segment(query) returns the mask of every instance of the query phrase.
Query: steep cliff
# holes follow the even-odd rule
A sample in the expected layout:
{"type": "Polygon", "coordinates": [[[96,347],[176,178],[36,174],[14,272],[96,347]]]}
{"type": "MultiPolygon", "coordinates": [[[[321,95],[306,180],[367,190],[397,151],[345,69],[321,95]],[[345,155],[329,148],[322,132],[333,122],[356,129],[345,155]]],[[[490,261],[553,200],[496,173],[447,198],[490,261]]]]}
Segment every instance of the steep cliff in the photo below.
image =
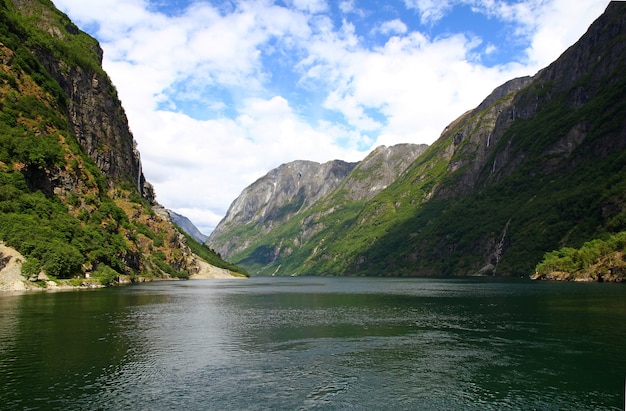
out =
{"type": "Polygon", "coordinates": [[[90,276],[103,283],[161,277],[186,277],[203,269],[197,256],[190,250],[187,239],[175,229],[167,214],[155,201],[151,186],[144,179],[139,156],[123,110],[113,85],[101,66],[102,52],[97,42],[81,31],[48,0],[0,0],[0,211],[0,239],[23,255],[22,273],[36,281],[42,274],[50,278],[73,278],[76,284],[91,282],[90,276]]]}
{"type": "Polygon", "coordinates": [[[80,31],[65,15],[60,12],[49,1],[11,0],[20,14],[20,24],[13,27],[17,35],[24,36],[24,43],[37,61],[32,63],[37,65],[59,85],[54,94],[60,99],[69,120],[70,131],[75,137],[83,150],[110,179],[111,183],[125,180],[134,182],[148,200],[153,201],[152,188],[146,184],[141,168],[141,161],[123,109],[115,88],[108,76],[102,69],[102,50],[97,42],[80,31]]]}
{"type": "MultiPolygon", "coordinates": [[[[602,238],[626,230],[626,52],[626,4],[613,2],[582,38],[553,63],[532,77],[514,79],[497,88],[478,107],[465,113],[445,128],[440,137],[386,187],[363,201],[346,202],[350,188],[359,186],[359,179],[346,179],[336,191],[309,208],[306,216],[289,228],[283,225],[267,234],[262,242],[244,245],[244,250],[233,256],[234,260],[258,272],[284,274],[381,275],[530,275],[545,253],[565,246],[577,247],[594,238],[602,238]],[[330,218],[338,209],[344,214],[340,218],[330,218]],[[303,233],[306,242],[300,241],[293,232],[303,233]]],[[[354,191],[364,193],[373,182],[367,181],[354,191]]]]}
{"type": "Polygon", "coordinates": [[[380,146],[376,148],[364,159],[357,164],[355,168],[341,183],[338,188],[338,191],[343,192],[346,198],[356,201],[365,201],[369,200],[394,181],[400,176],[415,159],[427,149],[428,145],[402,144],[391,146],[380,146]]]}
{"type": "Polygon", "coordinates": [[[291,274],[297,271],[303,260],[315,257],[318,237],[324,232],[342,227],[354,218],[354,210],[360,207],[397,178],[420,153],[427,149],[426,145],[402,144],[390,147],[381,146],[372,151],[366,158],[358,163],[331,162],[320,165],[316,163],[298,161],[286,164],[270,172],[246,189],[233,203],[226,217],[211,235],[207,243],[225,257],[240,261],[252,272],[261,273],[269,271],[275,274],[291,274]]]}
{"type": "Polygon", "coordinates": [[[207,243],[219,253],[227,258],[243,249],[258,238],[263,236],[276,226],[287,221],[330,193],[354,168],[355,164],[341,161],[332,161],[322,164],[310,161],[295,161],[280,166],[268,173],[246,188],[231,205],[226,215],[209,237],[207,243]],[[242,230],[247,230],[244,236],[233,234],[242,230]]]}

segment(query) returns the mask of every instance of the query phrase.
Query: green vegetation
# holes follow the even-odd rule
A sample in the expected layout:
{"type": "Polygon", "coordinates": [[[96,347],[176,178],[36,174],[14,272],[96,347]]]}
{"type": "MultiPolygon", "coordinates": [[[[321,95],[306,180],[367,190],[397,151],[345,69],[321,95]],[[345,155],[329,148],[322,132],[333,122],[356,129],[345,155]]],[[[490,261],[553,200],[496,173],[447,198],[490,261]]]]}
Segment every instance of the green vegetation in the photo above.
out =
{"type": "MultiPolygon", "coordinates": [[[[96,40],[79,30],[64,13],[55,8],[52,2],[48,0],[41,0],[29,2],[22,2],[19,13],[11,0],[0,0],[0,37],[5,45],[13,50],[19,50],[24,47],[23,51],[32,56],[28,59],[28,66],[23,69],[29,73],[34,73],[35,77],[40,75],[49,79],[48,73],[37,68],[41,66],[31,51],[52,54],[57,60],[65,62],[68,69],[80,67],[104,76],[104,72],[100,65],[100,48],[96,40]]],[[[50,82],[49,86],[54,89],[61,90],[58,84],[50,82]]],[[[51,93],[64,100],[65,96],[62,92],[58,94],[51,93]]]]}
{"type": "Polygon", "coordinates": [[[215,267],[226,269],[240,274],[244,276],[248,276],[248,272],[240,267],[236,265],[223,260],[216,252],[205,245],[199,243],[192,237],[182,230],[180,227],[176,226],[180,233],[186,238],[187,244],[193,253],[215,267]]]}
{"type": "MultiPolygon", "coordinates": [[[[580,260],[589,261],[598,253],[578,250],[575,258],[571,253],[593,238],[607,239],[626,230],[626,156],[623,133],[626,110],[626,65],[623,56],[613,53],[609,67],[592,67],[604,64],[604,59],[592,59],[590,73],[573,84],[566,85],[541,79],[521,90],[503,97],[488,107],[461,117],[396,181],[368,202],[348,202],[338,191],[286,222],[274,225],[269,233],[259,236],[254,225],[238,227],[226,235],[244,239],[252,231],[256,240],[247,248],[232,260],[257,273],[339,275],[456,275],[487,274],[525,276],[531,275],[547,250],[566,248],[554,255],[564,257],[559,263],[567,265],[571,259],[577,263],[566,270],[582,270],[580,260]],[[494,140],[490,141],[498,115],[502,127],[494,140]],[[604,72],[606,77],[594,78],[604,72]]],[[[362,172],[354,177],[367,181],[367,175],[362,172]]]]}
{"type": "Polygon", "coordinates": [[[170,264],[167,261],[166,255],[161,251],[154,251],[151,256],[153,263],[162,271],[173,277],[177,278],[186,279],[189,277],[189,272],[180,270],[174,267],[170,264]]]}
{"type": "Polygon", "coordinates": [[[28,258],[26,270],[32,273],[44,270],[47,274],[60,278],[66,278],[83,274],[83,265],[98,265],[102,263],[114,268],[121,273],[125,272],[124,254],[129,250],[120,230],[122,226],[129,226],[128,217],[109,199],[105,199],[98,208],[89,214],[86,223],[69,214],[68,208],[55,197],[49,198],[39,191],[31,193],[21,172],[0,173],[0,237],[9,245],[15,248],[28,258]]]}
{"type": "MultiPolygon", "coordinates": [[[[74,193],[68,197],[68,203],[75,204],[73,214],[57,195],[48,197],[40,191],[31,191],[23,173],[16,171],[0,172],[0,238],[28,258],[23,267],[25,274],[33,275],[42,270],[50,276],[61,278],[82,277],[89,267],[96,267],[92,274],[103,284],[108,285],[121,274],[133,276],[150,269],[150,262],[154,265],[152,269],[180,278],[188,277],[187,271],[176,269],[176,251],[168,249],[163,228],[151,227],[138,220],[131,221],[126,213],[107,195],[98,195],[81,199],[74,193]],[[151,259],[142,263],[138,255],[143,237],[152,240],[148,247],[155,249],[151,259]]],[[[140,204],[140,211],[150,205],[140,204]]]]}
{"type": "MultiPolygon", "coordinates": [[[[137,189],[134,178],[110,180],[83,150],[72,132],[68,114],[69,98],[62,86],[63,82],[80,73],[94,74],[106,84],[105,97],[119,104],[114,89],[100,65],[101,51],[95,39],[82,32],[48,0],[35,0],[16,3],[9,0],[0,0],[0,56],[3,63],[0,67],[0,240],[16,249],[26,257],[21,271],[28,276],[35,276],[42,271],[51,278],[78,285],[92,281],[84,279],[88,274],[103,285],[112,285],[122,276],[132,279],[139,277],[188,277],[186,263],[177,232],[170,224],[156,217],[152,208],[137,189]]],[[[106,152],[114,151],[119,148],[106,143],[106,152]]]]}
{"type": "Polygon", "coordinates": [[[91,273],[91,277],[98,280],[101,285],[108,286],[114,285],[118,281],[119,273],[110,267],[105,264],[99,264],[98,269],[91,273]]]}
{"type": "Polygon", "coordinates": [[[584,243],[582,247],[578,248],[565,247],[559,250],[546,253],[543,259],[536,267],[536,273],[537,277],[549,278],[554,274],[564,273],[574,278],[581,278],[588,277],[595,280],[602,279],[606,276],[618,277],[622,281],[626,280],[626,231],[609,236],[606,240],[597,239],[584,243]]]}

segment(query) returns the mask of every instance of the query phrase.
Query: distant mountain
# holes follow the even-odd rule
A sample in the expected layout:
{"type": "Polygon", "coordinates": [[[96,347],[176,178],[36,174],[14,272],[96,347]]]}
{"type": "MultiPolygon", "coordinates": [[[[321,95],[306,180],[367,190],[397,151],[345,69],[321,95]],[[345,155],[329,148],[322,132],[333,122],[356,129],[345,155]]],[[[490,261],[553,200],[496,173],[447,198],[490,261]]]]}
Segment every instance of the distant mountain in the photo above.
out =
{"type": "Polygon", "coordinates": [[[232,203],[226,215],[211,234],[207,243],[225,258],[238,252],[251,242],[269,232],[278,224],[286,222],[291,218],[330,193],[349,173],[354,167],[356,163],[347,163],[343,161],[332,161],[322,164],[310,161],[295,161],[290,163],[284,164],[271,171],[243,190],[239,197],[232,203]],[[252,227],[242,236],[236,234],[248,227],[252,227]]]}
{"type": "Polygon", "coordinates": [[[185,232],[202,245],[208,238],[208,236],[201,233],[197,227],[186,217],[182,215],[178,214],[171,210],[167,210],[173,223],[177,225],[185,232]]]}
{"type": "Polygon", "coordinates": [[[97,41],[80,30],[48,0],[0,0],[0,241],[24,256],[16,260],[14,251],[0,255],[0,289],[53,286],[64,279],[75,285],[149,280],[153,278],[184,278],[207,271],[206,258],[233,269],[207,249],[202,258],[190,249],[184,236],[176,230],[165,210],[156,203],[152,187],[144,178],[139,154],[115,88],[102,68],[102,51],[97,41]],[[2,267],[12,266],[11,284],[3,284],[2,267]],[[25,277],[14,282],[16,268],[25,277]]]}
{"type": "Polygon", "coordinates": [[[280,253],[291,253],[328,226],[327,219],[334,219],[334,225],[352,215],[352,210],[370,199],[396,179],[418,155],[426,149],[426,145],[401,144],[393,147],[380,146],[359,163],[349,163],[334,161],[323,164],[306,161],[297,161],[282,165],[246,188],[231,206],[227,214],[210,236],[207,243],[225,258],[233,258],[254,249],[252,260],[258,259],[262,265],[280,260],[280,253]],[[274,242],[299,245],[283,249],[274,242]],[[283,234],[276,238],[278,232],[283,234]]]}
{"type": "Polygon", "coordinates": [[[565,247],[576,248],[593,239],[608,239],[626,228],[626,3],[612,2],[582,38],[552,64],[531,77],[514,79],[497,88],[477,107],[454,120],[430,147],[414,159],[407,156],[410,164],[383,189],[377,190],[370,171],[359,177],[358,166],[329,194],[278,224],[271,218],[266,218],[261,229],[255,220],[229,227],[209,239],[210,244],[228,244],[225,254],[255,274],[365,275],[532,275],[545,253],[565,247]],[[373,188],[373,195],[360,197],[369,187],[373,188]]]}

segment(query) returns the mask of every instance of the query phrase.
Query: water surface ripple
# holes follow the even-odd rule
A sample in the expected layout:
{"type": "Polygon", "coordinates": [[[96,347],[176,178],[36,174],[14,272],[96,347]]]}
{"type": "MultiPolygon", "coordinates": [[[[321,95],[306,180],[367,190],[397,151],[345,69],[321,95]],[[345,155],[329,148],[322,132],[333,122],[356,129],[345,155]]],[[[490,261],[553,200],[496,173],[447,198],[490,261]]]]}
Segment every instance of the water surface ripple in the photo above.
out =
{"type": "Polygon", "coordinates": [[[626,287],[620,285],[541,283],[514,280],[452,279],[310,278],[263,278],[153,283],[95,291],[0,296],[0,403],[4,409],[163,410],[331,409],[512,410],[618,410],[623,408],[626,362],[626,287]]]}

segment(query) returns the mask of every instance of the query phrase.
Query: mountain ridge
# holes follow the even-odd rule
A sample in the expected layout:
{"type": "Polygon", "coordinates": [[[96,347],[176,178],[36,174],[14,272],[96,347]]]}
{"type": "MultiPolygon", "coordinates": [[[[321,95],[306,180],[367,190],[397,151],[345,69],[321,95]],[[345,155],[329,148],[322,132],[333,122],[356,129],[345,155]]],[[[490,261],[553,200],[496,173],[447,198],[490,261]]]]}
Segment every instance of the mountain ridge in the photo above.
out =
{"type": "Polygon", "coordinates": [[[218,252],[228,258],[236,255],[255,242],[274,230],[286,230],[285,237],[277,241],[281,244],[260,244],[262,259],[276,260],[280,255],[286,253],[291,254],[305,242],[327,228],[329,224],[324,221],[330,218],[342,222],[344,218],[342,207],[337,207],[328,199],[336,196],[351,207],[367,201],[393,181],[414,159],[426,149],[427,145],[399,144],[391,147],[381,146],[377,147],[358,163],[346,163],[334,161],[323,164],[297,161],[282,165],[246,188],[234,202],[226,216],[209,237],[207,244],[218,252]],[[291,203],[292,197],[280,203],[280,207],[290,209],[278,219],[270,219],[269,223],[261,226],[253,219],[249,217],[238,221],[230,216],[246,206],[250,206],[254,214],[258,215],[261,207],[256,204],[248,204],[247,192],[252,192],[261,197],[268,195],[267,191],[294,191],[291,185],[275,187],[275,175],[281,175],[283,170],[292,170],[296,175],[301,173],[296,167],[300,164],[318,164],[318,167],[331,169],[338,164],[343,166],[340,173],[317,173],[312,185],[318,187],[315,198],[300,197],[300,201],[295,208],[291,203]],[[229,225],[235,228],[230,230],[229,225]],[[250,231],[244,232],[250,227],[250,231]]]}
{"type": "MultiPolygon", "coordinates": [[[[578,247],[588,240],[625,230],[626,200],[621,193],[625,190],[626,90],[624,51],[626,5],[613,1],[581,38],[554,62],[533,76],[510,80],[494,90],[481,104],[454,120],[430,146],[394,181],[363,203],[349,201],[335,192],[309,208],[310,212],[279,225],[234,255],[232,260],[259,274],[380,275],[530,275],[545,253],[566,246],[578,247]],[[330,219],[339,209],[344,215],[340,218],[330,219]]],[[[241,227],[238,236],[246,236],[241,227]]]]}
{"type": "Polygon", "coordinates": [[[186,217],[171,210],[167,210],[171,219],[173,223],[177,225],[184,231],[192,237],[199,243],[204,243],[208,238],[208,236],[202,233],[193,223],[193,222],[186,217]]]}
{"type": "Polygon", "coordinates": [[[269,231],[274,222],[280,222],[284,221],[324,196],[340,183],[356,164],[337,160],[321,163],[303,160],[298,160],[283,164],[272,170],[243,190],[241,194],[230,206],[226,215],[209,236],[207,243],[221,255],[228,256],[233,254],[232,241],[217,245],[211,240],[217,238],[231,226],[237,226],[255,224],[261,235],[269,231]]]}

